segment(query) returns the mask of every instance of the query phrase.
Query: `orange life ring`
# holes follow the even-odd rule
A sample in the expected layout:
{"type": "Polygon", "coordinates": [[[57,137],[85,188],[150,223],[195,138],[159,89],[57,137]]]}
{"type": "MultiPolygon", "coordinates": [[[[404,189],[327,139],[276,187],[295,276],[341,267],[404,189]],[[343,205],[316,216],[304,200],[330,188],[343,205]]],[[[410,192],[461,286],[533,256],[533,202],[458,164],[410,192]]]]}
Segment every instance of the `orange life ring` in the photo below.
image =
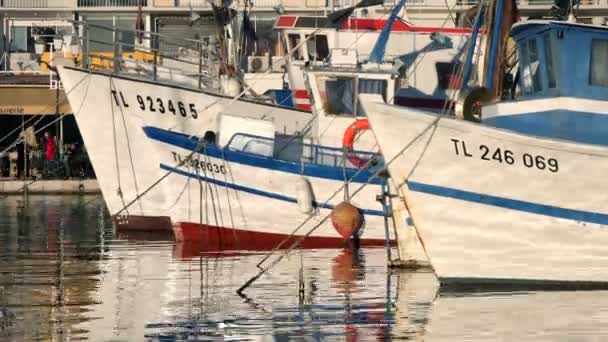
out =
{"type": "Polygon", "coordinates": [[[361,131],[369,129],[369,123],[367,119],[357,119],[353,124],[349,125],[344,133],[343,140],[343,147],[346,151],[346,155],[348,159],[353,165],[359,169],[363,168],[368,164],[369,160],[364,158],[359,157],[353,154],[354,149],[353,147],[355,138],[361,131]]]}

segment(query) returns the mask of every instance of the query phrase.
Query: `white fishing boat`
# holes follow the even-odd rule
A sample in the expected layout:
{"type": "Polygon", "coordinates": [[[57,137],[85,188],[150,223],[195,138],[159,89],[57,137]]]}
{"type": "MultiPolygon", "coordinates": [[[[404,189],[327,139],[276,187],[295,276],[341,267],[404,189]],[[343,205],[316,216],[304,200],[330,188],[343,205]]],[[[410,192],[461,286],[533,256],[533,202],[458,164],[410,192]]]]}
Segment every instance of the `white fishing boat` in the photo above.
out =
{"type": "MultiPolygon", "coordinates": [[[[230,135],[221,131],[221,121],[233,116],[247,122],[270,120],[275,131],[270,136],[266,130],[261,138],[299,137],[302,146],[333,155],[332,170],[327,176],[324,169],[310,175],[315,199],[312,203],[318,218],[336,205],[335,198],[325,205],[325,194],[337,192],[341,199],[349,197],[340,192],[348,178],[356,172],[348,162],[339,165],[345,131],[354,136],[360,129],[349,128],[358,119],[357,93],[381,93],[389,103],[394,99],[397,80],[392,64],[383,60],[384,49],[392,44],[385,38],[381,44],[380,62],[370,67],[358,67],[359,61],[349,64],[339,63],[340,50],[333,51],[327,62],[314,62],[308,67],[322,69],[320,64],[331,69],[322,76],[319,70],[318,85],[309,85],[307,94],[315,98],[314,113],[238,97],[230,98],[204,90],[162,81],[145,79],[131,74],[109,73],[66,67],[58,69],[87,148],[109,210],[117,219],[119,226],[131,226],[146,229],[171,227],[171,223],[201,223],[202,201],[192,197],[196,170],[174,172],[192,151],[167,141],[192,144],[192,138],[201,138],[208,133],[219,133],[219,147],[224,148],[233,135],[251,134],[250,127],[232,126],[230,135]],[[164,133],[164,138],[153,140],[149,132],[164,133]],[[315,183],[316,178],[322,179],[319,184],[315,183]]],[[[280,182],[272,182],[276,170],[248,165],[234,175],[234,183],[247,187],[247,208],[240,208],[255,218],[235,220],[238,211],[227,213],[222,228],[241,229],[248,233],[254,228],[285,237],[300,223],[304,213],[297,211],[296,185],[289,185],[305,167],[292,167],[280,182]],[[267,209],[260,210],[260,200],[268,201],[273,199],[267,209]],[[272,196],[260,196],[260,191],[269,192],[272,196]]],[[[374,231],[366,228],[361,242],[368,236],[374,244],[383,244],[385,236],[381,205],[373,201],[380,188],[377,184],[372,196],[358,203],[367,215],[365,220],[376,220],[374,231]]],[[[426,40],[425,51],[439,38],[426,31],[408,30],[409,40],[426,40]]],[[[458,42],[442,39],[437,44],[446,44],[460,52],[470,32],[464,29],[454,34],[458,42]]],[[[368,134],[357,140],[356,148],[368,154],[373,151],[374,139],[368,134]]],[[[310,35],[298,45],[289,46],[288,71],[303,72],[289,67],[306,41],[316,35],[310,35]]],[[[227,93],[243,94],[235,80],[221,78],[227,93]]],[[[228,166],[218,159],[210,163],[213,171],[219,170],[219,177],[227,176],[228,166]]],[[[340,234],[321,228],[311,236],[332,238],[334,246],[340,234]]],[[[290,164],[323,163],[327,161],[289,159],[290,164]]],[[[460,60],[461,54],[447,53],[447,62],[460,60]]],[[[328,42],[339,46],[328,33],[328,42]]],[[[386,32],[394,26],[385,21],[386,32]]],[[[363,174],[359,173],[357,182],[364,182],[363,174]]],[[[289,41],[288,33],[283,32],[284,38],[289,41]]],[[[318,158],[309,154],[303,158],[318,158]]]]}
{"type": "Polygon", "coordinates": [[[608,182],[602,174],[608,155],[605,139],[602,134],[608,85],[606,69],[608,58],[608,28],[567,22],[533,20],[514,25],[512,32],[519,51],[522,97],[511,101],[492,104],[482,108],[481,120],[499,128],[416,110],[388,105],[374,95],[361,95],[360,100],[388,165],[389,174],[397,185],[430,261],[441,283],[488,283],[492,282],[589,285],[608,284],[608,231],[608,196],[601,190],[608,187],[608,182]]]}
{"type": "MultiPolygon", "coordinates": [[[[284,239],[290,238],[292,242],[315,230],[301,245],[313,247],[336,247],[343,244],[344,239],[326,218],[338,204],[346,200],[353,203],[362,213],[365,227],[359,231],[360,243],[364,245],[385,245],[384,207],[375,199],[382,191],[382,179],[374,174],[382,168],[378,155],[366,151],[373,150],[371,134],[362,135],[355,146],[365,146],[362,152],[353,150],[345,154],[345,149],[314,143],[352,139],[346,143],[352,150],[355,137],[367,122],[350,114],[330,115],[322,111],[320,116],[310,120],[311,132],[322,132],[325,124],[333,129],[316,139],[296,134],[276,134],[282,130],[275,122],[223,114],[218,116],[218,129],[207,131],[206,136],[217,136],[216,140],[207,142],[200,136],[193,137],[152,126],[143,127],[160,161],[160,168],[169,174],[162,180],[166,189],[174,193],[167,195],[173,203],[170,216],[178,231],[178,237],[188,241],[204,241],[208,243],[222,243],[228,247],[271,249],[284,239]],[[339,136],[333,136],[336,127],[345,127],[339,136]]],[[[364,90],[382,94],[391,99],[394,93],[395,80],[390,73],[382,73],[324,70],[308,72],[312,93],[318,95],[328,82],[338,79],[359,83],[359,88],[347,87],[350,91],[343,89],[340,96],[316,96],[315,106],[353,111],[358,105],[356,95],[364,90]]]]}

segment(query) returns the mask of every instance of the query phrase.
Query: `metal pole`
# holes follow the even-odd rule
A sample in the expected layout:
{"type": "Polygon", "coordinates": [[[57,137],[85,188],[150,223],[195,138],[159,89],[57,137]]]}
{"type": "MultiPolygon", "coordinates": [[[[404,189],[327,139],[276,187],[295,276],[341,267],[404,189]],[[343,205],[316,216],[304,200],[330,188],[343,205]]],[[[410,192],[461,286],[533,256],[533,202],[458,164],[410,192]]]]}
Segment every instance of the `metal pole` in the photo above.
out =
{"type": "Polygon", "coordinates": [[[56,99],[55,114],[60,116],[59,117],[59,130],[60,134],[59,143],[59,150],[60,156],[64,157],[63,156],[64,150],[64,136],[63,117],[59,111],[59,104],[60,92],[58,75],[57,74],[56,89],[56,99]]]}
{"type": "Polygon", "coordinates": [[[114,27],[115,38],[113,43],[114,45],[114,56],[113,69],[116,74],[120,69],[120,62],[122,51],[122,44],[121,39],[122,35],[120,31],[116,32],[116,27],[114,27]]]}
{"type": "Polygon", "coordinates": [[[22,140],[23,144],[24,158],[23,175],[24,179],[25,179],[27,172],[27,144],[25,138],[25,114],[23,114],[22,117],[22,140]]]}
{"type": "Polygon", "coordinates": [[[380,198],[381,204],[382,202],[385,230],[385,246],[387,253],[388,264],[390,265],[392,261],[391,246],[389,230],[389,216],[392,216],[392,211],[389,205],[390,197],[390,190],[387,178],[382,178],[381,189],[382,194],[380,198]]]}
{"type": "Polygon", "coordinates": [[[155,45],[156,45],[153,51],[154,51],[153,56],[153,80],[156,81],[157,79],[157,61],[158,57],[159,41],[158,36],[159,35],[155,36],[155,45]]]}
{"type": "Polygon", "coordinates": [[[202,42],[199,38],[198,45],[199,61],[198,80],[198,88],[201,89],[202,87],[202,76],[203,60],[202,62],[203,56],[202,42]]]}
{"type": "Polygon", "coordinates": [[[82,55],[82,67],[86,69],[89,69],[89,50],[90,44],[89,29],[85,21],[83,31],[84,37],[84,41],[82,55]]]}
{"type": "Polygon", "coordinates": [[[486,88],[489,89],[494,89],[494,80],[496,60],[499,58],[497,55],[500,44],[500,36],[502,25],[504,13],[503,14],[504,6],[504,0],[497,0],[495,9],[494,14],[494,25],[492,34],[492,38],[487,71],[486,88]]]}

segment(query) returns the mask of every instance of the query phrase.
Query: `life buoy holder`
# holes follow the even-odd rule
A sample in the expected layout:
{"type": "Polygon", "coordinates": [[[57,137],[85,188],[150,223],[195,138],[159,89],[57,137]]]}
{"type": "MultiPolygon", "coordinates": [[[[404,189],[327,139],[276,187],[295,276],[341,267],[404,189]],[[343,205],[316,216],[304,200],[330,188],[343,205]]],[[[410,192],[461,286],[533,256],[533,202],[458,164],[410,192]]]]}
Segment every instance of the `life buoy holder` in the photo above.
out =
{"type": "Polygon", "coordinates": [[[355,122],[348,126],[343,136],[343,146],[347,158],[356,168],[360,169],[365,167],[369,163],[369,159],[364,158],[357,156],[352,153],[354,150],[354,146],[353,148],[355,138],[361,131],[369,129],[369,123],[367,119],[357,119],[355,122]]]}

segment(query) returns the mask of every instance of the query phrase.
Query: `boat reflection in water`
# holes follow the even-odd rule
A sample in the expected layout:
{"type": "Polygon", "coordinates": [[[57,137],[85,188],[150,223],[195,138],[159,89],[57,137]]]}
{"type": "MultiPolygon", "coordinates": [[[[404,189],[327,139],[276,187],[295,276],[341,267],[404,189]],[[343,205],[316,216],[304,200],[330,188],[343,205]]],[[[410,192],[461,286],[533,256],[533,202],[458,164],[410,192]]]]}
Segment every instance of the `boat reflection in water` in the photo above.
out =
{"type": "Polygon", "coordinates": [[[302,337],[315,340],[334,338],[352,340],[386,340],[390,335],[395,289],[391,280],[395,275],[386,272],[384,249],[297,250],[247,290],[243,298],[237,295],[236,290],[257,271],[256,265],[263,257],[259,253],[241,254],[233,252],[222,253],[196,250],[195,246],[177,243],[174,256],[181,261],[180,266],[191,271],[197,278],[188,279],[188,291],[192,291],[189,304],[174,300],[164,305],[172,310],[166,314],[174,319],[145,324],[146,338],[172,340],[219,338],[258,340],[281,340],[302,337]],[[183,312],[183,307],[191,306],[188,313],[183,312]]]}
{"type": "Polygon", "coordinates": [[[439,289],[438,282],[432,273],[401,274],[398,281],[397,308],[392,336],[398,337],[415,333],[415,340],[434,341],[592,341],[605,340],[608,335],[608,327],[604,324],[608,318],[608,291],[537,290],[529,291],[522,289],[515,291],[486,290],[482,288],[470,289],[439,289]]]}
{"type": "Polygon", "coordinates": [[[450,289],[439,291],[434,273],[409,273],[391,272],[386,265],[386,253],[383,248],[352,249],[296,250],[244,292],[247,297],[239,297],[235,291],[258,270],[256,266],[266,252],[229,252],[189,247],[173,242],[170,237],[115,234],[103,202],[85,197],[31,196],[25,201],[22,197],[0,198],[0,340],[15,341],[86,339],[91,341],[194,340],[238,339],[259,340],[343,340],[354,341],[400,339],[432,341],[489,340],[539,341],[546,340],[591,340],[608,334],[604,324],[608,317],[608,293],[603,291],[574,292],[560,291],[472,292],[450,289]]]}

